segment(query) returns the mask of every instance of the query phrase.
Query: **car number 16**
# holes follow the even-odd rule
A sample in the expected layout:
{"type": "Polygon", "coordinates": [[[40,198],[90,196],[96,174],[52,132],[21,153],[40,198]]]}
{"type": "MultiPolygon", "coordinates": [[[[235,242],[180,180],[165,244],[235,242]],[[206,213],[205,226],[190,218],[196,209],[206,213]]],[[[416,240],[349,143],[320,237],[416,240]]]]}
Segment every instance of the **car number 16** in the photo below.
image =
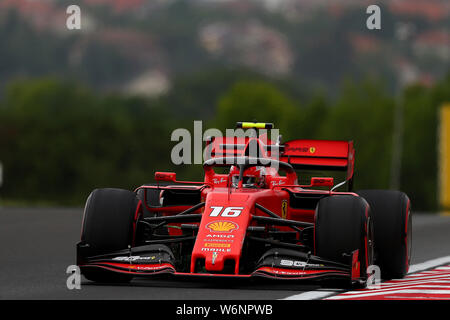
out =
{"type": "Polygon", "coordinates": [[[212,210],[213,209],[209,215],[209,216],[214,217],[222,216],[223,217],[238,217],[241,213],[244,208],[245,207],[225,207],[225,208],[221,206],[211,206],[212,210]]]}

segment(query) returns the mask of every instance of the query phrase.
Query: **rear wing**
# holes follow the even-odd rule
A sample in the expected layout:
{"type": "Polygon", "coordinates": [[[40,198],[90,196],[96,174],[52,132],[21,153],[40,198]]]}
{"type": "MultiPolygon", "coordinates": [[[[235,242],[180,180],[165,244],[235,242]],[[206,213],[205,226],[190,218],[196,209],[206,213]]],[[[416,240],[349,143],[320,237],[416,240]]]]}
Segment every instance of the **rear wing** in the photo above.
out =
{"type": "Polygon", "coordinates": [[[252,142],[258,143],[258,157],[267,157],[277,159],[282,162],[288,163],[295,169],[337,171],[345,171],[348,184],[348,189],[352,191],[354,171],[355,152],[352,141],[322,140],[310,140],[304,139],[292,140],[282,144],[275,143],[263,136],[264,140],[260,140],[261,136],[259,138],[251,137],[214,137],[207,139],[206,146],[207,156],[205,155],[206,160],[219,157],[236,157],[245,156],[252,142]]]}
{"type": "Polygon", "coordinates": [[[296,169],[331,170],[346,171],[346,180],[353,181],[355,152],[353,145],[353,141],[314,140],[300,140],[292,140],[283,144],[283,148],[280,155],[280,161],[286,162],[292,165],[296,169]]]}

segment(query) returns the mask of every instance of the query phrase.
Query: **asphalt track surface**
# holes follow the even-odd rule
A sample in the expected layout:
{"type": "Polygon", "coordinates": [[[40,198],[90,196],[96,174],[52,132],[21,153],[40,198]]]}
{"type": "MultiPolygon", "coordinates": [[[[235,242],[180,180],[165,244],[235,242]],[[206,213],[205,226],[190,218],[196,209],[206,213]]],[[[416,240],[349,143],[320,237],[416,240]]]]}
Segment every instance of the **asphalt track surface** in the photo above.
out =
{"type": "MultiPolygon", "coordinates": [[[[264,300],[282,299],[305,292],[316,290],[330,290],[330,287],[322,287],[312,284],[295,284],[283,282],[256,283],[237,281],[221,281],[181,279],[174,280],[154,279],[156,280],[137,279],[126,285],[101,285],[93,283],[83,278],[80,290],[68,290],[66,284],[67,276],[66,271],[68,266],[75,264],[75,243],[79,240],[82,215],[82,209],[60,209],[56,208],[46,209],[0,208],[0,299],[16,300],[27,299],[106,299],[187,300],[216,300],[264,300]]],[[[428,260],[450,255],[450,216],[413,213],[413,239],[412,264],[424,262],[428,260]]]]}

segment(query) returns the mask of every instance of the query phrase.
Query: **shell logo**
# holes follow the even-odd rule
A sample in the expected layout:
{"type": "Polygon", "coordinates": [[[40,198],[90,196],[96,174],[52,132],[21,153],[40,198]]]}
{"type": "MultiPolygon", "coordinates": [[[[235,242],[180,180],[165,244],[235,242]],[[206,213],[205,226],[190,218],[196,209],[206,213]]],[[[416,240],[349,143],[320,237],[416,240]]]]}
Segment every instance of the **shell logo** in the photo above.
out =
{"type": "Polygon", "coordinates": [[[226,221],[215,221],[207,224],[206,227],[207,228],[211,231],[220,232],[231,232],[234,230],[238,229],[238,225],[232,222],[226,221]]]}

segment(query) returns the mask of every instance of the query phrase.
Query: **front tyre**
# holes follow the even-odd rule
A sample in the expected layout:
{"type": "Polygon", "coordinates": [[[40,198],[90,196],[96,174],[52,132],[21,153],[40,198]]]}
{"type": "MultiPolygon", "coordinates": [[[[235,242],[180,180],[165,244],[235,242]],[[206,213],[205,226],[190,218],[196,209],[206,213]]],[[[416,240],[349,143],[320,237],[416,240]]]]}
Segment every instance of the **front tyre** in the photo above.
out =
{"type": "Polygon", "coordinates": [[[373,264],[373,231],[371,215],[369,206],[365,200],[359,197],[350,195],[338,195],[324,198],[320,200],[316,208],[315,216],[314,243],[314,249],[315,255],[334,261],[348,264],[350,255],[353,251],[358,250],[358,254],[360,269],[360,277],[365,280],[367,277],[367,267],[373,264]]]}
{"type": "MultiPolygon", "coordinates": [[[[89,196],[86,202],[83,218],[81,237],[81,243],[84,247],[82,251],[78,248],[78,260],[83,261],[86,257],[104,254],[128,248],[132,244],[134,218],[137,208],[137,201],[135,193],[127,190],[108,188],[103,189],[95,189],[89,196]]],[[[81,269],[83,275],[89,280],[101,282],[126,282],[131,280],[132,276],[119,274],[87,267],[81,269]]]]}
{"type": "Polygon", "coordinates": [[[386,280],[396,278],[403,278],[408,271],[411,259],[412,237],[412,220],[410,200],[406,194],[400,191],[382,190],[362,190],[357,192],[362,197],[368,202],[372,210],[374,222],[375,238],[375,264],[379,266],[381,271],[381,277],[386,280]]]}

